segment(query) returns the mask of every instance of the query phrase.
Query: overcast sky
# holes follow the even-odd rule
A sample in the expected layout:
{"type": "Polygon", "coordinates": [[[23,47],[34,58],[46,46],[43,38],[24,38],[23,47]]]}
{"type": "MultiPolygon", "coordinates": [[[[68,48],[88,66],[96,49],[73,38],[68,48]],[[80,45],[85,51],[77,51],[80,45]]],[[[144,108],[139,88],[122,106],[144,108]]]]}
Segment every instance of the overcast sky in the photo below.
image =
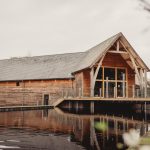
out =
{"type": "Polygon", "coordinates": [[[12,57],[16,57],[40,55],[45,55],[49,54],[60,53],[84,51],[99,43],[113,35],[119,32],[123,32],[129,41],[144,60],[149,67],[150,65],[150,16],[147,12],[143,10],[138,0],[0,0],[0,59],[8,58],[12,57]]]}

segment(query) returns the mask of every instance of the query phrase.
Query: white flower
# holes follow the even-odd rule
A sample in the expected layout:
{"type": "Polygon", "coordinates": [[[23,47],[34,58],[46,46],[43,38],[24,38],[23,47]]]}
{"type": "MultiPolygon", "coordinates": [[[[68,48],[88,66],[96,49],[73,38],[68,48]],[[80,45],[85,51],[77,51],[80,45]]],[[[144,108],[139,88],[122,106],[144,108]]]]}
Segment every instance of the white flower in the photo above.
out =
{"type": "Polygon", "coordinates": [[[150,150],[150,146],[146,145],[142,145],[144,146],[140,146],[139,150],[150,150]]]}
{"type": "Polygon", "coordinates": [[[139,132],[138,132],[134,129],[132,129],[128,132],[130,133],[124,133],[123,135],[123,139],[125,144],[130,147],[134,147],[138,146],[138,145],[140,141],[140,136],[139,132]]]}

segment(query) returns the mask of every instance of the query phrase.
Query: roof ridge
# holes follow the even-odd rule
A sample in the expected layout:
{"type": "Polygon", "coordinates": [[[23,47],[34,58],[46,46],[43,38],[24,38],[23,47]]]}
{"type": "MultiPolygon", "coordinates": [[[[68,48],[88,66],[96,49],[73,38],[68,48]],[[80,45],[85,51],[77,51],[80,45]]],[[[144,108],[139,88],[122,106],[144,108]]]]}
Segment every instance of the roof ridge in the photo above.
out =
{"type": "Polygon", "coordinates": [[[13,57],[4,59],[0,59],[0,61],[9,60],[13,60],[27,58],[33,58],[40,57],[53,56],[61,55],[65,55],[69,54],[67,55],[71,54],[84,53],[86,53],[86,51],[82,52],[75,52],[65,53],[55,54],[45,55],[31,56],[15,57],[13,57]]]}
{"type": "Polygon", "coordinates": [[[98,46],[106,42],[107,41],[108,41],[113,38],[118,36],[118,37],[124,34],[121,33],[123,32],[120,32],[114,35],[109,38],[108,38],[100,43],[94,46],[87,50],[88,51],[89,51],[93,48],[98,46]]]}

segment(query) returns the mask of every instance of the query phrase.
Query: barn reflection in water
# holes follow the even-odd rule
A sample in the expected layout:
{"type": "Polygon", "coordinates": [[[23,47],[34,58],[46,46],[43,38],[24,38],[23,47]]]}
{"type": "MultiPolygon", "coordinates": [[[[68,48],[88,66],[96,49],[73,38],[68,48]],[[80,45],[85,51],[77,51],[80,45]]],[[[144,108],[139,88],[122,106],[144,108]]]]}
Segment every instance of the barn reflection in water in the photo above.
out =
{"type": "MultiPolygon", "coordinates": [[[[143,114],[136,114],[132,116],[128,116],[124,114],[120,115],[112,114],[107,114],[104,112],[100,114],[92,114],[76,113],[72,113],[68,111],[64,111],[57,108],[49,110],[48,109],[40,110],[24,111],[4,112],[0,112],[0,121],[1,129],[0,127],[1,132],[0,139],[3,140],[9,139],[11,137],[7,137],[7,132],[3,136],[3,130],[8,131],[6,130],[17,130],[14,132],[18,133],[18,129],[22,131],[22,136],[27,129],[30,129],[31,135],[36,131],[36,140],[31,139],[32,143],[26,143],[31,149],[33,142],[36,146],[36,149],[41,148],[42,142],[46,142],[41,139],[38,140],[38,132],[41,137],[41,133],[47,133],[52,136],[57,137],[52,141],[46,141],[47,148],[54,144],[54,143],[58,144],[62,144],[66,148],[70,145],[75,148],[81,149],[83,148],[88,149],[99,149],[97,150],[103,149],[107,150],[108,149],[116,149],[116,144],[122,142],[122,134],[127,131],[131,128],[134,128],[140,131],[142,136],[148,129],[149,125],[146,120],[143,120],[143,114]],[[105,132],[95,129],[94,126],[95,122],[105,122],[108,124],[108,128],[105,132]],[[65,140],[58,137],[64,137],[65,134],[65,140]],[[67,143],[64,142],[64,140],[67,141],[67,143]],[[40,147],[39,145],[40,142],[40,147]],[[80,144],[80,148],[79,147],[80,144]]],[[[17,134],[14,133],[13,139],[18,139],[17,134]]],[[[22,141],[19,142],[21,143],[17,143],[20,148],[22,148],[22,141]]],[[[57,147],[53,147],[53,149],[60,149],[57,147]]],[[[147,120],[149,117],[147,115],[147,120]]],[[[6,145],[8,144],[6,141],[6,145]]]]}

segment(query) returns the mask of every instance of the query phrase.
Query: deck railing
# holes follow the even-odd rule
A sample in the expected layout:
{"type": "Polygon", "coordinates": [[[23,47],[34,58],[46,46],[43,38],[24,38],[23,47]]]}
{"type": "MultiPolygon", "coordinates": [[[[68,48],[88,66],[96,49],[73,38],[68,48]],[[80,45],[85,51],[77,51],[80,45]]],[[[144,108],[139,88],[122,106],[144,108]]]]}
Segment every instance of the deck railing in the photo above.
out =
{"type": "Polygon", "coordinates": [[[140,88],[135,86],[128,86],[128,90],[124,89],[117,89],[116,87],[112,88],[109,88],[106,90],[103,93],[101,88],[94,91],[94,96],[90,96],[90,90],[88,95],[85,95],[85,92],[84,94],[82,88],[60,88],[56,89],[54,93],[50,92],[49,91],[50,98],[54,99],[59,98],[74,98],[79,97],[77,98],[84,97],[92,97],[109,98],[117,98],[115,99],[120,98],[150,98],[150,88],[147,88],[146,91],[147,91],[145,95],[145,91],[144,87],[143,90],[140,90],[140,88]],[[124,90],[126,91],[123,91],[124,90]]]}
{"type": "Polygon", "coordinates": [[[61,88],[54,94],[59,95],[59,97],[66,98],[73,97],[71,98],[80,97],[92,97],[109,98],[122,98],[120,97],[125,98],[150,98],[150,88],[147,88],[146,91],[147,91],[146,93],[144,87],[142,91],[139,87],[133,86],[128,86],[128,90],[124,89],[117,89],[116,87],[109,89],[109,88],[103,92],[101,88],[94,91],[94,96],[90,96],[90,92],[89,95],[86,95],[84,94],[82,89],[80,88],[72,89],[74,88],[61,88]],[[124,90],[126,91],[123,91],[124,90]],[[57,94],[58,93],[60,94],[57,94]]]}

